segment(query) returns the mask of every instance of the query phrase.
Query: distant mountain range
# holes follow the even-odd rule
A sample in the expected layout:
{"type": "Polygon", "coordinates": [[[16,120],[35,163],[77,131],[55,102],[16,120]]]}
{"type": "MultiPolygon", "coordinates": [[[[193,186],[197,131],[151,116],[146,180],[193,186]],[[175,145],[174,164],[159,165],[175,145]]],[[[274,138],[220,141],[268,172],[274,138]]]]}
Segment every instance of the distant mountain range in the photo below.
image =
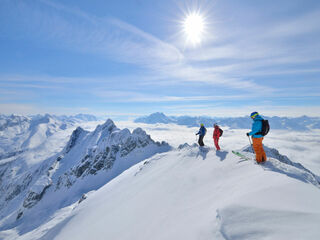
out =
{"type": "MultiPolygon", "coordinates": [[[[167,124],[172,123],[180,125],[184,125],[190,127],[196,127],[203,123],[207,127],[211,127],[215,123],[222,126],[226,126],[235,129],[247,129],[251,128],[252,121],[249,116],[241,117],[209,117],[201,116],[197,117],[187,116],[167,116],[163,113],[157,112],[147,116],[138,118],[134,121],[137,123],[144,123],[151,124],[162,123],[167,124]]],[[[305,116],[293,118],[285,117],[271,117],[263,116],[264,118],[269,120],[270,125],[272,129],[294,130],[301,131],[305,131],[313,129],[320,129],[320,117],[311,117],[305,116]]]]}
{"type": "Polygon", "coordinates": [[[14,155],[23,151],[27,149],[34,148],[38,146],[44,142],[47,138],[55,133],[77,125],[82,122],[97,121],[96,117],[92,115],[83,114],[79,114],[74,116],[64,116],[66,115],[59,116],[47,114],[43,115],[24,116],[16,115],[4,115],[0,114],[0,160],[9,157],[9,155],[14,155]]]}

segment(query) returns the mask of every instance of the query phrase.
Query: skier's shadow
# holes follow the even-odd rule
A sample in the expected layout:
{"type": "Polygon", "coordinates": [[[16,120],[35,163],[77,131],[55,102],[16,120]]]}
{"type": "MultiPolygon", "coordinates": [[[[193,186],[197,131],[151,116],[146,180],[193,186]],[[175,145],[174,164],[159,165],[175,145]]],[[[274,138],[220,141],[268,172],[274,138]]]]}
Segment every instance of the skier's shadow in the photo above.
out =
{"type": "Polygon", "coordinates": [[[200,146],[199,151],[197,155],[198,157],[200,155],[201,156],[203,160],[205,160],[208,153],[210,149],[206,147],[201,147],[200,146]]]}
{"type": "Polygon", "coordinates": [[[216,151],[216,157],[217,155],[220,159],[220,161],[226,160],[225,159],[228,153],[227,151],[216,151]]]}

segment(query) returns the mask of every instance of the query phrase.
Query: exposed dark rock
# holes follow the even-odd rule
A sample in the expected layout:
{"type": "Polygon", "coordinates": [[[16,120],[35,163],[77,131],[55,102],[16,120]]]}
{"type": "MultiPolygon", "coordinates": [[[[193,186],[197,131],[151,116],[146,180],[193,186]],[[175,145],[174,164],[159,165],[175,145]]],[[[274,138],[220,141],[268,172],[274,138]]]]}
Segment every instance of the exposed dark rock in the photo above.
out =
{"type": "Polygon", "coordinates": [[[89,159],[90,157],[90,155],[85,155],[85,156],[81,161],[82,163],[89,159]]]}
{"type": "Polygon", "coordinates": [[[102,159],[98,161],[93,167],[94,169],[98,171],[99,170],[103,168],[104,167],[104,163],[105,159],[102,159]]]}
{"type": "Polygon", "coordinates": [[[0,188],[2,184],[2,179],[4,175],[7,170],[7,168],[5,167],[1,168],[0,169],[0,188]]]}
{"type": "Polygon", "coordinates": [[[21,185],[16,185],[13,190],[13,191],[10,192],[7,196],[5,200],[7,201],[11,200],[19,194],[20,194],[21,190],[21,185]]]}
{"type": "Polygon", "coordinates": [[[63,178],[61,175],[58,179],[56,186],[55,191],[58,190],[59,190],[63,183],[63,178]]]}
{"type": "Polygon", "coordinates": [[[76,168],[75,173],[75,174],[78,178],[89,168],[91,164],[90,161],[86,161],[84,164],[76,168]]]}
{"type": "Polygon", "coordinates": [[[77,129],[73,131],[73,132],[67,145],[66,148],[65,152],[68,153],[75,145],[80,136],[84,131],[81,127],[77,127],[77,129]]]}
{"type": "Polygon", "coordinates": [[[24,179],[22,183],[23,184],[20,184],[16,185],[12,191],[8,193],[6,197],[6,201],[11,200],[21,193],[24,190],[28,187],[32,180],[32,178],[31,174],[28,174],[24,179]]]}
{"type": "Polygon", "coordinates": [[[69,188],[73,185],[73,183],[67,174],[66,182],[65,186],[69,188]]]}
{"type": "Polygon", "coordinates": [[[79,200],[78,203],[79,204],[86,199],[87,199],[87,195],[85,194],[83,194],[79,200]]]}
{"type": "Polygon", "coordinates": [[[42,193],[29,192],[28,196],[26,198],[23,203],[23,207],[28,208],[30,208],[37,204],[42,198],[46,191],[51,185],[46,185],[48,186],[45,186],[41,192],[42,193]]]}
{"type": "Polygon", "coordinates": [[[67,172],[65,173],[61,176],[58,179],[56,186],[55,191],[60,189],[62,186],[71,187],[73,183],[72,182],[70,179],[70,174],[74,172],[67,172]]]}
{"type": "Polygon", "coordinates": [[[19,211],[17,215],[16,220],[20,219],[23,215],[23,212],[21,211],[19,211]]]}
{"type": "Polygon", "coordinates": [[[121,157],[123,157],[127,155],[133,150],[137,147],[137,143],[135,142],[134,138],[130,136],[127,140],[123,146],[122,144],[120,151],[121,157]]]}

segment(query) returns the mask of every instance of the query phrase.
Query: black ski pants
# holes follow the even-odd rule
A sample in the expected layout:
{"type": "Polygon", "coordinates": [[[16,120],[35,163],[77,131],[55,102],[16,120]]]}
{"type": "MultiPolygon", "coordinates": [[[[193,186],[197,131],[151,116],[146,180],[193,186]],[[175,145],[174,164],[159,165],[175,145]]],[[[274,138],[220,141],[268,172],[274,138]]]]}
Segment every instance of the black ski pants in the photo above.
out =
{"type": "Polygon", "coordinates": [[[204,146],[204,144],[203,140],[204,136],[203,135],[199,135],[199,138],[198,143],[200,146],[204,146]]]}

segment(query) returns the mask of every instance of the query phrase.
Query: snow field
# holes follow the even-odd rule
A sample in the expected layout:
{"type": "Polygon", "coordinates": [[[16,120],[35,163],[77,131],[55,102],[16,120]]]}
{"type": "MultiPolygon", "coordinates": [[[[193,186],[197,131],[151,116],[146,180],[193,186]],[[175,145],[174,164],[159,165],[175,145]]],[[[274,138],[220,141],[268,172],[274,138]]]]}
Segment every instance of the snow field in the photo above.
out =
{"type": "Polygon", "coordinates": [[[141,163],[133,167],[100,189],[81,204],[77,211],[61,230],[55,239],[86,239],[94,237],[96,239],[240,239],[287,239],[288,235],[292,239],[318,239],[320,232],[318,225],[320,218],[320,208],[318,204],[320,197],[320,192],[317,187],[272,171],[265,170],[263,166],[257,165],[249,161],[238,163],[238,158],[229,153],[223,161],[217,156],[215,151],[210,149],[205,156],[196,147],[191,149],[164,153],[154,159],[148,160],[148,164],[141,163]],[[143,166],[142,170],[138,169],[143,166]]]}

